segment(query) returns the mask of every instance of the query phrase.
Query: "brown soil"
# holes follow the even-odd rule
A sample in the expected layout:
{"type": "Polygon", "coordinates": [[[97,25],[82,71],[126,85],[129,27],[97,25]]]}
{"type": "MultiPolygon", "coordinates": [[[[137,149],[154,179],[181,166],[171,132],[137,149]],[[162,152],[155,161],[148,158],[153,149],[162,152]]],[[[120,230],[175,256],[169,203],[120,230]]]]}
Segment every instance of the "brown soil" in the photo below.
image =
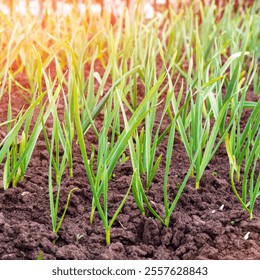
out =
{"type": "MultiPolygon", "coordinates": [[[[94,224],[90,226],[89,215],[91,208],[92,196],[78,146],[74,146],[74,177],[72,178],[65,174],[62,183],[60,206],[61,215],[69,191],[74,187],[80,188],[73,193],[67,213],[56,241],[52,229],[50,216],[48,192],[48,162],[49,158],[43,138],[41,135],[23,182],[17,187],[6,190],[0,189],[0,259],[36,259],[42,250],[44,259],[260,259],[260,204],[256,204],[253,221],[249,221],[248,215],[242,209],[231,190],[228,171],[229,165],[225,150],[222,146],[207,168],[202,179],[200,190],[195,190],[194,181],[190,180],[172,216],[169,228],[165,228],[147,212],[147,216],[142,216],[135,203],[131,194],[127,201],[111,230],[111,245],[106,247],[104,229],[97,214],[95,217],[94,224]],[[243,238],[249,233],[249,239],[243,238]]],[[[109,215],[112,216],[130,185],[132,172],[131,165],[128,161],[125,165],[117,165],[115,172],[115,178],[109,183],[109,215]]],[[[169,195],[173,197],[177,185],[184,177],[189,165],[184,149],[180,141],[176,137],[172,162],[173,167],[169,176],[169,195]]],[[[149,191],[149,199],[159,213],[163,212],[162,193],[162,180],[164,172],[164,167],[162,163],[149,191]]],[[[1,99],[0,110],[0,122],[6,118],[7,98],[1,99]]],[[[15,108],[20,108],[24,102],[17,92],[13,92],[15,108]]],[[[163,142],[159,149],[159,153],[165,154],[167,142],[163,142]]],[[[90,134],[88,138],[95,142],[94,136],[90,134]]],[[[1,164],[0,173],[2,179],[3,169],[1,164]]]]}

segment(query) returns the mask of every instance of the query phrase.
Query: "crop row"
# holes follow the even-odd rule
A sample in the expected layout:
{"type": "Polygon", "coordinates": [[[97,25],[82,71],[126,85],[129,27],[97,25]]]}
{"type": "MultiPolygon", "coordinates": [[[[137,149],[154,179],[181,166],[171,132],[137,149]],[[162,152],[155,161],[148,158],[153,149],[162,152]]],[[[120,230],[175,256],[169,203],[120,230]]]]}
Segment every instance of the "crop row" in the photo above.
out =
{"type": "Polygon", "coordinates": [[[57,234],[66,214],[71,196],[76,188],[70,190],[62,215],[58,218],[60,192],[63,174],[67,169],[73,178],[73,145],[79,146],[92,194],[92,210],[90,214],[90,223],[97,211],[105,228],[106,244],[110,244],[110,230],[131,192],[140,211],[144,216],[146,209],[165,226],[169,226],[171,215],[190,178],[195,177],[195,189],[199,189],[201,179],[207,166],[221,145],[225,145],[230,165],[230,185],[236,197],[252,220],[254,205],[259,195],[260,181],[259,167],[260,147],[260,105],[259,96],[260,82],[259,77],[260,33],[259,2],[248,8],[242,8],[234,12],[231,4],[226,6],[220,18],[215,5],[185,6],[179,11],[169,10],[148,21],[143,13],[143,2],[139,1],[131,15],[126,8],[114,25],[110,24],[110,13],[100,15],[88,13],[80,14],[75,10],[65,16],[46,13],[44,19],[39,20],[29,13],[25,18],[16,13],[10,18],[0,12],[0,66],[0,101],[5,98],[9,101],[5,119],[1,119],[0,128],[7,133],[0,143],[0,159],[3,188],[16,187],[19,181],[23,180],[40,135],[44,137],[49,156],[49,178],[48,185],[53,233],[57,234]],[[132,168],[132,182],[112,218],[108,213],[109,207],[108,202],[109,186],[115,167],[130,160],[132,168]],[[168,177],[173,168],[171,162],[176,136],[182,141],[190,166],[174,197],[169,192],[168,177]],[[164,168],[162,190],[164,213],[158,213],[149,199],[149,191],[158,168],[164,168]],[[18,113],[13,94],[14,89],[23,97],[24,105],[18,113]],[[89,132],[96,136],[97,149],[85,139],[89,132]],[[166,155],[158,155],[158,146],[164,141],[167,145],[166,155]],[[246,125],[241,121],[246,111],[248,116],[246,125]],[[254,102],[247,98],[249,93],[255,96],[254,102]],[[62,117],[58,109],[61,103],[63,107],[62,117]],[[102,116],[102,127],[97,122],[102,116]],[[21,75],[26,78],[26,82],[20,80],[21,75]],[[47,133],[51,126],[52,134],[47,133]],[[140,96],[140,87],[144,93],[140,96]]]}

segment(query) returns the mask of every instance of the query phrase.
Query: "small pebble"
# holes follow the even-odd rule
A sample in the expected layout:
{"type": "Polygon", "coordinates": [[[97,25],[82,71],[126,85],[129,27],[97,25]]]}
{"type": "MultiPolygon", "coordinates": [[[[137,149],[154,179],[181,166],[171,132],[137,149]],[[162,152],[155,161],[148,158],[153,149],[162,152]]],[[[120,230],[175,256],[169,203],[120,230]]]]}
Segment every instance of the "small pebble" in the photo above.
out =
{"type": "Polygon", "coordinates": [[[219,209],[221,211],[223,211],[224,207],[224,205],[223,203],[219,209]]]}
{"type": "Polygon", "coordinates": [[[245,240],[248,240],[250,232],[247,232],[245,236],[244,237],[245,240]]]}

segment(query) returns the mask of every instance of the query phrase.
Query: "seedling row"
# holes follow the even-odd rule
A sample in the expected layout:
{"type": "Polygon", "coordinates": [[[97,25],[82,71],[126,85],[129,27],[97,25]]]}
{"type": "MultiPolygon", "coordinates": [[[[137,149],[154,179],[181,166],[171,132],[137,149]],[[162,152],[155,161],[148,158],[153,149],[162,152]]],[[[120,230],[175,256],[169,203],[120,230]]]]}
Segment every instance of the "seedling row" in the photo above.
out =
{"type": "Polygon", "coordinates": [[[139,1],[131,12],[126,7],[115,23],[111,25],[111,13],[105,12],[101,15],[91,13],[90,9],[81,15],[76,8],[66,16],[45,13],[44,19],[38,19],[29,13],[25,18],[16,13],[9,17],[0,12],[0,65],[0,100],[6,98],[8,102],[8,107],[0,124],[4,136],[0,141],[1,182],[4,189],[15,188],[24,178],[39,138],[44,137],[49,157],[48,170],[48,185],[52,230],[57,236],[76,188],[70,189],[65,206],[59,204],[64,174],[66,171],[73,179],[73,147],[77,147],[80,151],[92,197],[92,205],[89,220],[93,223],[97,213],[104,226],[106,244],[110,244],[110,229],[131,194],[142,215],[149,213],[166,227],[170,225],[172,214],[189,180],[194,177],[194,190],[201,188],[200,182],[207,167],[221,146],[225,147],[229,165],[230,187],[242,207],[252,220],[255,205],[260,193],[260,179],[259,168],[260,146],[259,56],[260,36],[259,2],[248,8],[242,7],[235,12],[231,1],[220,14],[216,5],[191,4],[176,10],[170,9],[148,20],[143,13],[144,1],[139,1]],[[116,166],[131,162],[131,181],[115,213],[108,215],[109,210],[108,195],[116,166]],[[176,188],[175,197],[169,192],[169,175],[174,169],[172,161],[176,138],[181,140],[189,162],[189,168],[176,188]],[[161,179],[164,212],[159,214],[148,196],[159,167],[164,167],[164,175],[161,179]],[[14,90],[20,94],[24,103],[18,113],[13,94],[14,90]],[[166,154],[158,154],[160,143],[167,144],[166,154]],[[95,136],[96,149],[88,139],[90,134],[95,136]],[[248,117],[246,125],[240,121],[246,113],[248,117]],[[26,82],[19,80],[21,74],[26,75],[26,82]],[[159,115],[160,122],[155,122],[159,115]],[[61,115],[60,106],[64,109],[61,115]],[[63,209],[60,216],[59,208],[63,209]]]}

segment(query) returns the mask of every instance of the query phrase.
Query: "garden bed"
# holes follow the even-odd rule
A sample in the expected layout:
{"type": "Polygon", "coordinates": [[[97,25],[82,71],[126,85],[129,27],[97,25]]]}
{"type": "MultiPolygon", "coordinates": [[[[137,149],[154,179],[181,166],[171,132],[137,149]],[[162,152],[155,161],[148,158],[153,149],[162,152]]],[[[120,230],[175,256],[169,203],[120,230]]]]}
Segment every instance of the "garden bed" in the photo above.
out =
{"type": "Polygon", "coordinates": [[[30,14],[33,24],[18,15],[10,20],[1,13],[3,28],[1,46],[6,57],[0,58],[3,68],[0,74],[0,260],[33,259],[85,259],[89,260],[142,259],[178,260],[225,259],[260,259],[260,250],[259,153],[259,88],[259,31],[256,27],[259,20],[255,13],[260,7],[255,5],[252,10],[240,7],[241,15],[230,4],[220,19],[215,6],[201,6],[200,23],[192,8],[184,6],[184,11],[161,15],[150,21],[141,16],[141,6],[136,5],[134,19],[126,12],[111,27],[109,15],[93,18],[90,12],[86,17],[73,14],[55,19],[47,15],[39,21],[30,14]],[[204,36],[206,30],[210,36],[204,36]]]}
{"type": "MultiPolygon", "coordinates": [[[[74,151],[74,177],[70,178],[66,173],[62,181],[61,198],[61,213],[66,201],[68,193],[74,187],[80,188],[73,193],[67,213],[57,238],[52,232],[49,206],[48,185],[48,164],[49,158],[45,142],[42,136],[38,142],[24,180],[15,188],[6,190],[0,189],[0,259],[37,259],[42,250],[44,259],[260,259],[260,214],[259,201],[255,208],[253,221],[249,221],[249,215],[241,207],[231,190],[228,171],[229,167],[228,158],[224,147],[220,148],[203,175],[200,188],[195,190],[195,180],[190,180],[172,216],[169,229],[164,227],[147,212],[147,217],[142,216],[136,205],[132,195],[129,196],[124,207],[111,230],[111,243],[108,247],[105,242],[103,226],[97,215],[93,225],[90,225],[89,216],[91,209],[92,196],[79,149],[75,144],[74,151]]],[[[115,170],[115,177],[110,184],[109,202],[111,214],[113,213],[130,185],[132,173],[131,163],[118,165],[115,170]]],[[[184,178],[189,163],[180,140],[176,138],[169,184],[173,193],[179,178],[184,178]]],[[[158,211],[164,209],[161,194],[164,168],[160,167],[150,189],[149,197],[158,211]]],[[[159,152],[165,154],[167,143],[162,143],[159,152]]],[[[0,113],[7,109],[7,104],[1,102],[0,113]]],[[[16,100],[16,105],[23,103],[18,94],[16,100]]],[[[94,136],[88,135],[88,139],[96,140],[94,136]]],[[[255,95],[251,94],[251,99],[255,99],[255,95]]]]}

